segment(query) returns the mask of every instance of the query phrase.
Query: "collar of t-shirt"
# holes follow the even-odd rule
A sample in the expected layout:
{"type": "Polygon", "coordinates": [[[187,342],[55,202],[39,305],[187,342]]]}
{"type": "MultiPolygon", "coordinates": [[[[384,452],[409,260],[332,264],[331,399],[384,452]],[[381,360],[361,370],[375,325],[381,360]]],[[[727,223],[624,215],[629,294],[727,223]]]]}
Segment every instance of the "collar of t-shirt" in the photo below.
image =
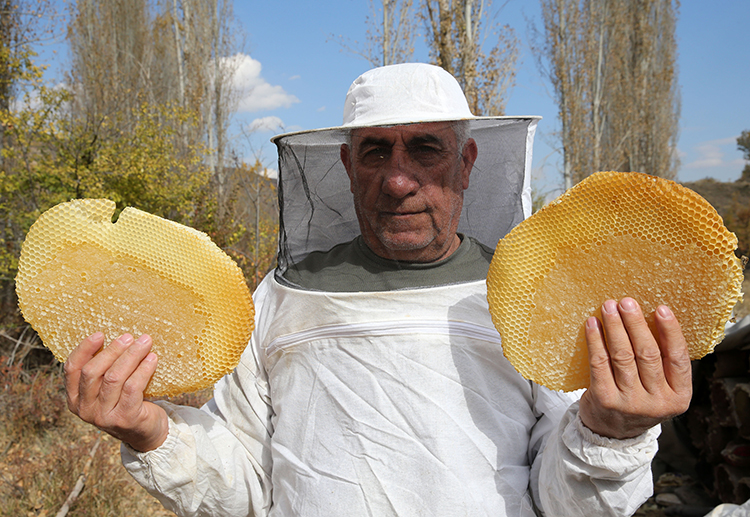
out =
{"type": "Polygon", "coordinates": [[[485,279],[492,257],[493,251],[472,238],[459,234],[461,241],[459,248],[447,258],[432,263],[417,263],[403,262],[382,258],[371,251],[360,236],[349,242],[340,244],[325,252],[314,252],[297,264],[293,265],[285,272],[280,280],[292,287],[315,290],[338,292],[369,292],[419,288],[467,282],[485,279]]]}

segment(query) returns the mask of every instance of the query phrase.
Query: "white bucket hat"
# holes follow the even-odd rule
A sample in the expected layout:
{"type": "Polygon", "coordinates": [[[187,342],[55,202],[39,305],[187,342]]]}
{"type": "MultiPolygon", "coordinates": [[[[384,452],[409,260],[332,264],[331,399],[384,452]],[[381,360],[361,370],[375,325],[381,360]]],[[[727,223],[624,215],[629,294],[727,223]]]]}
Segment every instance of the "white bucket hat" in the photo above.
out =
{"type": "Polygon", "coordinates": [[[351,86],[347,94],[344,107],[343,126],[351,128],[373,126],[393,125],[428,122],[466,120],[475,118],[470,111],[466,98],[457,81],[453,76],[440,67],[421,63],[410,63],[373,69],[361,75],[351,86]],[[416,95],[407,95],[412,91],[416,95]]]}
{"type": "Polygon", "coordinates": [[[325,251],[337,244],[351,240],[359,233],[348,177],[339,157],[340,146],[348,141],[349,132],[354,128],[445,121],[468,121],[470,136],[477,142],[478,154],[470,178],[470,186],[465,192],[459,232],[470,235],[491,248],[495,247],[499,239],[531,213],[530,176],[532,142],[539,117],[473,116],[457,79],[442,68],[424,63],[405,63],[368,70],[353,82],[346,95],[342,126],[282,134],[272,138],[278,149],[280,230],[277,274],[283,274],[289,264],[300,261],[312,251],[325,251]]]}

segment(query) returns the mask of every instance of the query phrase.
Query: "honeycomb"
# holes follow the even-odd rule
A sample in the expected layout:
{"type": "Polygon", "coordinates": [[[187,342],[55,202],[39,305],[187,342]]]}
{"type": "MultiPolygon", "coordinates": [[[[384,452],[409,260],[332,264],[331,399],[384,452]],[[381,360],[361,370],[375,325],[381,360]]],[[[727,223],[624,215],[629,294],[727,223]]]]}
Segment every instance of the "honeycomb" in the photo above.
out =
{"type": "Polygon", "coordinates": [[[504,355],[524,377],[555,390],[569,391],[589,386],[589,370],[584,325],[589,316],[601,317],[600,309],[603,301],[631,296],[639,302],[653,332],[655,309],[662,304],[670,306],[679,321],[688,344],[691,360],[709,354],[723,337],[724,329],[734,306],[741,298],[742,268],[734,252],[738,239],[724,227],[721,218],[708,202],[692,191],[674,182],[640,173],[599,172],[587,178],[546,207],[521,223],[498,243],[487,278],[488,300],[493,321],[502,338],[504,355]]]}
{"type": "Polygon", "coordinates": [[[23,244],[16,279],[16,289],[22,314],[38,333],[44,344],[61,362],[87,336],[97,331],[104,331],[107,343],[126,332],[136,336],[149,333],[153,341],[152,349],[159,358],[158,367],[146,389],[146,396],[169,396],[206,388],[235,367],[248,341],[254,325],[254,306],[242,273],[235,263],[202,232],[130,207],[122,211],[116,223],[111,223],[116,203],[105,199],[84,199],[62,203],[44,212],[32,226],[23,244]]]}

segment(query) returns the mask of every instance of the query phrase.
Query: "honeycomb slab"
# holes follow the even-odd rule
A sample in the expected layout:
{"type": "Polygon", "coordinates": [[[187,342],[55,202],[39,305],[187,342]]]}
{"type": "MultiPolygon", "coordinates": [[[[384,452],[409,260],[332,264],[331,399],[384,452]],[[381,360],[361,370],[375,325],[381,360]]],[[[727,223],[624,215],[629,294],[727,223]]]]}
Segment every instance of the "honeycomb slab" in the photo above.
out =
{"type": "Polygon", "coordinates": [[[722,337],[733,308],[741,298],[742,268],[734,253],[737,238],[724,227],[721,217],[704,198],[677,183],[641,173],[600,172],[589,177],[519,225],[498,243],[487,278],[488,300],[493,321],[502,338],[504,355],[524,377],[552,389],[568,391],[589,387],[589,370],[584,325],[589,316],[601,317],[600,308],[604,301],[629,296],[639,301],[650,326],[654,329],[653,313],[660,304],[670,306],[679,321],[688,344],[691,359],[697,359],[711,352],[722,337]]]}
{"type": "Polygon", "coordinates": [[[250,338],[254,322],[254,310],[250,293],[241,271],[232,260],[202,232],[130,207],[122,211],[116,223],[111,223],[116,203],[105,199],[83,199],[60,204],[43,213],[31,228],[23,244],[16,281],[16,289],[22,314],[38,333],[43,342],[60,361],[64,361],[81,340],[97,331],[104,331],[106,344],[125,332],[133,335],[150,334],[159,361],[157,369],[146,389],[146,396],[169,396],[206,388],[235,367],[250,338]]]}

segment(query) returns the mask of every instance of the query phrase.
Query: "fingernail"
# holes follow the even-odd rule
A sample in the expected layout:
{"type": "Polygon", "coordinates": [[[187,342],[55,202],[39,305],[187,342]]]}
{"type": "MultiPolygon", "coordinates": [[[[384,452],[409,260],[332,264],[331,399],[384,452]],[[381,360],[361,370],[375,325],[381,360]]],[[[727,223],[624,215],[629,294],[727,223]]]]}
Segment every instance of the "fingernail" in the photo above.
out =
{"type": "Polygon", "coordinates": [[[633,299],[631,298],[625,298],[620,301],[620,305],[623,310],[627,312],[632,312],[636,310],[637,309],[637,305],[633,299]]]}
{"type": "Polygon", "coordinates": [[[608,314],[616,314],[618,311],[617,307],[617,303],[613,300],[608,300],[604,302],[603,307],[603,311],[608,314]]]}
{"type": "Polygon", "coordinates": [[[104,336],[103,332],[99,331],[89,336],[89,339],[92,341],[101,340],[105,337],[104,336]]]}
{"type": "Polygon", "coordinates": [[[124,334],[118,338],[119,342],[124,345],[128,345],[132,343],[133,339],[132,335],[128,334],[124,334]]]}
{"type": "Polygon", "coordinates": [[[674,317],[674,316],[671,310],[666,306],[662,305],[657,308],[657,311],[662,318],[667,319],[674,317]]]}
{"type": "Polygon", "coordinates": [[[137,344],[144,345],[150,343],[151,339],[149,335],[145,334],[143,334],[136,340],[137,344]]]}
{"type": "Polygon", "coordinates": [[[598,320],[597,318],[592,316],[587,319],[586,323],[586,327],[591,330],[597,329],[598,327],[598,320]]]}

